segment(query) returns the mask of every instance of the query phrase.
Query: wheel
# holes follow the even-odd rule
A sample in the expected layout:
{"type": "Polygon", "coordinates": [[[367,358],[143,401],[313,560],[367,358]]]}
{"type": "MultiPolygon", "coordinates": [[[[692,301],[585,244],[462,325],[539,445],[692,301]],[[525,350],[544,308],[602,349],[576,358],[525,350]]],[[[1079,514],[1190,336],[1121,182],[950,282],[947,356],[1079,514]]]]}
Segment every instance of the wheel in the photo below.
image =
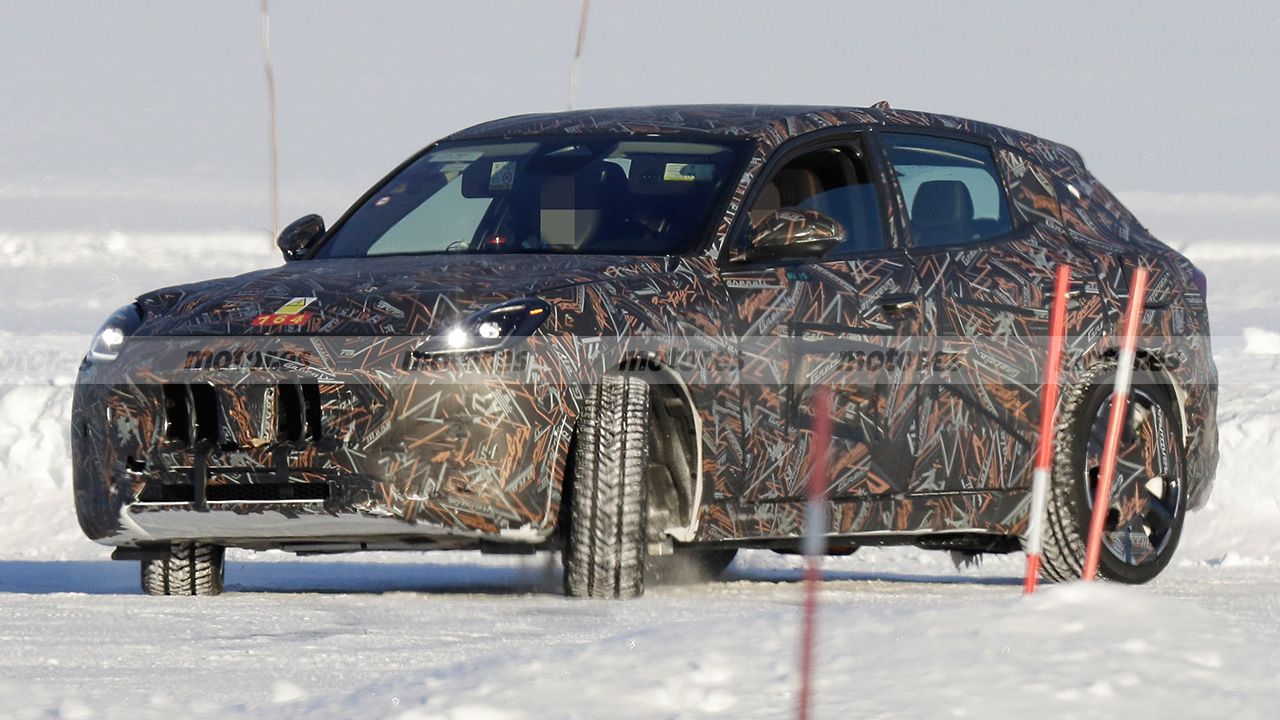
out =
{"type": "Polygon", "coordinates": [[[142,590],[149,595],[162,595],[209,596],[222,594],[224,587],[224,547],[201,543],[179,543],[171,546],[168,558],[142,560],[141,566],[142,590]]]}
{"type": "MultiPolygon", "coordinates": [[[[1130,393],[1128,417],[1118,445],[1116,467],[1100,552],[1099,575],[1123,583],[1144,583],[1156,577],[1171,559],[1180,538],[1187,502],[1184,450],[1171,394],[1165,385],[1135,382],[1130,393]]],[[[1111,405],[1111,393],[1116,367],[1114,360],[1093,367],[1077,385],[1068,392],[1056,440],[1056,458],[1045,526],[1042,571],[1047,579],[1062,581],[1082,576],[1086,543],[1111,405]]]]}
{"type": "Polygon", "coordinates": [[[574,597],[615,598],[638,597],[644,592],[646,505],[644,478],[649,442],[649,404],[647,383],[633,378],[608,376],[589,393],[579,423],[573,469],[570,513],[564,552],[564,587],[566,594],[574,597]]]}
{"type": "Polygon", "coordinates": [[[717,579],[728,567],[737,555],[737,548],[717,549],[687,548],[677,548],[674,554],[649,558],[647,576],[650,581],[668,585],[691,584],[705,582],[717,579]]]}

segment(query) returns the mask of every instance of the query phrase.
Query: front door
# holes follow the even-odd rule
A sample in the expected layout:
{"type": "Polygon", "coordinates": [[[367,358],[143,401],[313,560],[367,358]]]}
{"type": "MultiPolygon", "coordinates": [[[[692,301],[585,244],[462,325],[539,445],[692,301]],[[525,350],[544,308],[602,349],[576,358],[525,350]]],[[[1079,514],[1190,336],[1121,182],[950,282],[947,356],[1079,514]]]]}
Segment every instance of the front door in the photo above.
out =
{"type": "MultiPolygon", "coordinates": [[[[788,535],[799,531],[795,502],[804,498],[809,465],[815,388],[824,384],[832,387],[832,461],[829,488],[835,500],[862,499],[904,491],[913,469],[910,435],[917,415],[913,359],[920,327],[920,284],[910,260],[891,238],[882,210],[882,188],[859,137],[849,136],[793,152],[761,180],[748,207],[753,227],[767,227],[771,214],[802,209],[837,221],[845,239],[823,254],[808,257],[804,248],[770,257],[752,253],[752,229],[739,233],[722,274],[736,312],[734,331],[740,336],[744,475],[738,496],[744,521],[743,535],[788,535]]],[[[859,529],[846,524],[832,529],[842,533],[859,529]]]]}

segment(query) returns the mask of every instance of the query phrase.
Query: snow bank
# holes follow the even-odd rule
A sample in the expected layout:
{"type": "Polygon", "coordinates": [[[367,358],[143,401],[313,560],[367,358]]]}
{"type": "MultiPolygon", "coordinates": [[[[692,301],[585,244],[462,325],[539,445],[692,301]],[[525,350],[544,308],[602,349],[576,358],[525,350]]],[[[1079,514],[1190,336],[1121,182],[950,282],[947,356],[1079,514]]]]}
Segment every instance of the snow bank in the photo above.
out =
{"type": "Polygon", "coordinates": [[[1274,386],[1257,397],[1246,394],[1254,388],[1225,385],[1219,414],[1220,458],[1215,489],[1206,507],[1188,516],[1177,557],[1180,562],[1202,562],[1213,564],[1244,561],[1269,563],[1280,560],[1280,469],[1280,409],[1275,402],[1279,396],[1274,386]]]}
{"type": "Polygon", "coordinates": [[[101,556],[101,549],[87,541],[80,531],[73,512],[67,512],[72,502],[69,456],[70,388],[37,385],[0,388],[0,519],[0,558],[68,559],[101,556]]]}
{"type": "Polygon", "coordinates": [[[1280,193],[1263,193],[1250,195],[1213,193],[1118,192],[1118,197],[1157,237],[1196,258],[1257,256],[1275,257],[1279,251],[1273,241],[1276,227],[1280,224],[1280,193]]]}
{"type": "Polygon", "coordinates": [[[105,557],[107,550],[84,539],[74,517],[69,461],[69,433],[71,390],[75,369],[91,335],[111,311],[145,291],[158,287],[280,264],[279,256],[264,232],[229,232],[126,235],[118,232],[29,235],[0,234],[0,286],[4,287],[5,311],[0,319],[0,519],[0,558],[31,558],[54,559],[105,557]]]}
{"type": "Polygon", "coordinates": [[[1243,350],[1245,354],[1260,355],[1280,355],[1280,333],[1254,327],[1245,327],[1243,335],[1245,345],[1243,350]]]}

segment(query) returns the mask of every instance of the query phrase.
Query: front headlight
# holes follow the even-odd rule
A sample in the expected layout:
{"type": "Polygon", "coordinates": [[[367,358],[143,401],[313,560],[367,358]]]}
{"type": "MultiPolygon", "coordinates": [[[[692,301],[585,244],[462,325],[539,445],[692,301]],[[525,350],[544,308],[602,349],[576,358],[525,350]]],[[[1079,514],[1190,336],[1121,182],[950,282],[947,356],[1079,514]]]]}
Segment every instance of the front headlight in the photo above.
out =
{"type": "Polygon", "coordinates": [[[96,333],[92,341],[85,361],[92,363],[108,363],[117,359],[128,337],[134,333],[142,322],[141,316],[136,304],[130,304],[114,312],[96,333]]]}
{"type": "Polygon", "coordinates": [[[524,299],[507,303],[473,314],[454,326],[427,338],[413,353],[418,357],[441,354],[482,352],[500,349],[529,336],[546,320],[550,313],[550,307],[546,302],[536,299],[524,299]]]}

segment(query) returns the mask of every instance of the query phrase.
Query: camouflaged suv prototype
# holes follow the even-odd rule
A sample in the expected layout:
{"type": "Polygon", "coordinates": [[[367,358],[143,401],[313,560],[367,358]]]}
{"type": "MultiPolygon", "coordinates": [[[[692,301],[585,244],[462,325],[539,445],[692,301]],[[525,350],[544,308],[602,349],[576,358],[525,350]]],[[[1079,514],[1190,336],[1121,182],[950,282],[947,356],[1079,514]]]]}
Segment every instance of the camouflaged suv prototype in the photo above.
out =
{"type": "Polygon", "coordinates": [[[223,547],[322,553],[362,550],[478,548],[487,552],[563,551],[566,592],[586,596],[637,596],[656,557],[674,555],[715,574],[744,546],[796,551],[811,453],[815,387],[831,389],[828,548],[844,553],[864,544],[906,543],[963,553],[1017,551],[1025,531],[1052,276],[1059,263],[1073,267],[1065,377],[1043,571],[1056,579],[1078,575],[1117,345],[1115,334],[1131,268],[1144,263],[1153,274],[1140,343],[1141,364],[1109,514],[1102,573],[1136,583],[1158,574],[1176,548],[1184,515],[1209,495],[1217,459],[1216,376],[1210,353],[1203,277],[1187,260],[1152,237],[1067,147],[995,125],[879,105],[875,107],[707,106],[623,108],[513,117],[468,128],[427,147],[376,185],[330,228],[311,215],[281,233],[285,264],[244,275],[155,290],[113,315],[94,340],[79,377],[72,426],[76,507],[86,535],[142,563],[144,589],[158,595],[220,592],[223,547]]]}

